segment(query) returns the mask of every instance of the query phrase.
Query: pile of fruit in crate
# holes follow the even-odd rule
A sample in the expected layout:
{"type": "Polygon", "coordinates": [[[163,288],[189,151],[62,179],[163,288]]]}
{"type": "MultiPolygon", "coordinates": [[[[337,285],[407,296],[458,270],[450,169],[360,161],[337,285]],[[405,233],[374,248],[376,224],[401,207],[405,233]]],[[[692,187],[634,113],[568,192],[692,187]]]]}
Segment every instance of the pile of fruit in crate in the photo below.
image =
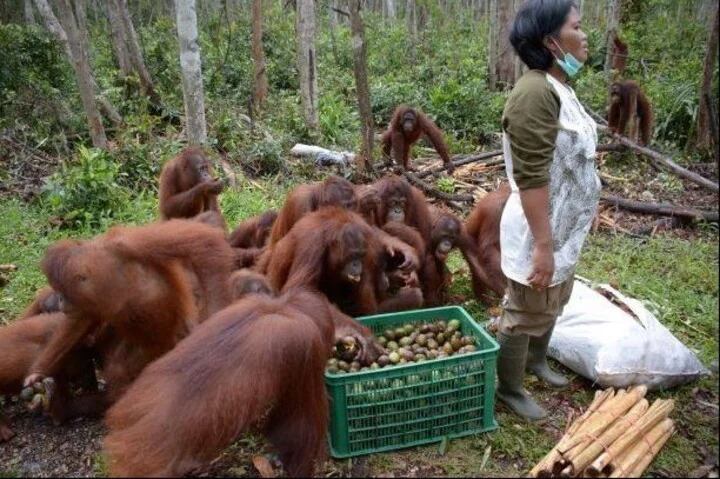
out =
{"type": "Polygon", "coordinates": [[[450,321],[440,320],[432,322],[412,324],[408,323],[393,329],[386,329],[377,339],[384,352],[376,361],[366,366],[361,365],[355,358],[358,348],[355,338],[350,336],[339,341],[333,350],[333,357],[328,361],[326,370],[330,373],[339,374],[377,369],[410,363],[437,359],[476,351],[475,338],[469,335],[463,335],[460,329],[461,322],[455,319],[450,321]]]}

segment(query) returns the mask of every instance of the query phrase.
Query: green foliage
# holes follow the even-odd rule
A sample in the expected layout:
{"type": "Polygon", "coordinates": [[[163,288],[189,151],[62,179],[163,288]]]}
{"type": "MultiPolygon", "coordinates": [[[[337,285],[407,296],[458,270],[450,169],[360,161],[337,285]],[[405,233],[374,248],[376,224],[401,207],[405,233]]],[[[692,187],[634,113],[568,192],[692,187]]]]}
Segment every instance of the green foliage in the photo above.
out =
{"type": "Polygon", "coordinates": [[[672,0],[656,0],[628,16],[631,20],[622,26],[622,36],[629,46],[630,57],[625,77],[639,82],[648,96],[655,110],[655,139],[683,148],[693,126],[697,112],[698,94],[703,68],[702,62],[706,45],[707,30],[704,22],[698,21],[695,8],[682,7],[680,3],[672,0]]]}
{"type": "Polygon", "coordinates": [[[0,24],[0,52],[3,52],[0,64],[0,130],[7,129],[30,144],[42,144],[45,149],[55,152],[64,150],[67,137],[77,131],[85,132],[86,126],[84,118],[80,112],[79,100],[71,69],[63,51],[46,31],[35,27],[23,27],[11,24],[0,24]]]}
{"type": "Polygon", "coordinates": [[[357,108],[337,93],[329,92],[321,95],[319,102],[319,115],[320,129],[324,142],[328,147],[346,145],[352,145],[358,137],[357,133],[360,129],[360,122],[357,108]]]}
{"type": "Polygon", "coordinates": [[[256,175],[274,175],[285,170],[282,145],[271,138],[262,138],[252,143],[240,162],[249,169],[256,175]]]}
{"type": "Polygon", "coordinates": [[[59,171],[52,175],[45,185],[43,199],[49,210],[65,224],[77,226],[97,226],[104,220],[112,218],[120,206],[128,201],[128,193],[117,183],[122,175],[120,166],[104,151],[79,146],[76,163],[64,163],[59,171]]]}
{"type": "Polygon", "coordinates": [[[453,178],[449,176],[445,177],[442,177],[437,180],[436,185],[438,189],[443,192],[451,194],[454,193],[455,187],[455,182],[453,178]]]}

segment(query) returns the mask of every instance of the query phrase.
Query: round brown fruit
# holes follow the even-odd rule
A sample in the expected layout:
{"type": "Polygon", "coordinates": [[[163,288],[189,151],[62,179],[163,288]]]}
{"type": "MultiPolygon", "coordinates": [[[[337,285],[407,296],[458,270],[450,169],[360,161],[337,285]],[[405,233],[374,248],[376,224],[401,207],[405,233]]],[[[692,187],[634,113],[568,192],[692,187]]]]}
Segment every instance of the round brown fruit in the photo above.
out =
{"type": "Polygon", "coordinates": [[[388,355],[387,355],[384,354],[379,357],[378,356],[377,362],[380,367],[382,367],[386,366],[391,362],[388,355]]]}
{"type": "Polygon", "coordinates": [[[401,358],[398,352],[396,351],[392,351],[388,356],[390,362],[394,364],[400,363],[399,362],[401,358]]]}
{"type": "Polygon", "coordinates": [[[348,362],[341,360],[337,363],[337,368],[346,372],[349,371],[350,367],[350,365],[348,362]]]}
{"type": "Polygon", "coordinates": [[[419,334],[415,340],[416,343],[421,346],[425,346],[427,343],[427,337],[423,334],[419,334]]]}
{"type": "Polygon", "coordinates": [[[389,329],[385,331],[384,330],[383,336],[385,336],[388,340],[389,341],[396,339],[394,330],[389,329]]]}
{"type": "Polygon", "coordinates": [[[454,337],[451,341],[450,343],[452,347],[455,351],[459,350],[463,345],[461,340],[459,339],[461,338],[456,338],[454,337]]]}
{"type": "Polygon", "coordinates": [[[399,346],[397,342],[393,341],[389,341],[387,344],[387,349],[388,349],[392,351],[397,351],[399,348],[399,346]]]}
{"type": "Polygon", "coordinates": [[[409,346],[413,343],[413,341],[409,336],[405,336],[400,339],[399,344],[404,347],[409,346]]]}
{"type": "Polygon", "coordinates": [[[434,339],[428,339],[427,343],[427,347],[430,349],[437,349],[439,346],[438,342],[434,339]]]}

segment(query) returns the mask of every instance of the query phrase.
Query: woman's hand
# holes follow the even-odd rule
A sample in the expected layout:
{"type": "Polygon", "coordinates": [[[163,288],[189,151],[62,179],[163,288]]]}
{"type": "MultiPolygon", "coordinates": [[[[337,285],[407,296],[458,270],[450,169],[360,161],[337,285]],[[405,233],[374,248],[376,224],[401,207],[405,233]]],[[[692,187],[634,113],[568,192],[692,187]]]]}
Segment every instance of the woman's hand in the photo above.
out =
{"type": "Polygon", "coordinates": [[[520,190],[521,203],[533,237],[532,266],[531,272],[527,279],[531,287],[536,290],[542,290],[548,287],[552,279],[554,272],[553,242],[549,216],[550,207],[549,194],[549,187],[547,185],[537,188],[520,190]]]}
{"type": "Polygon", "coordinates": [[[554,274],[554,261],[552,244],[542,243],[535,243],[532,255],[532,270],[527,279],[531,287],[537,290],[542,290],[548,287],[554,274]]]}

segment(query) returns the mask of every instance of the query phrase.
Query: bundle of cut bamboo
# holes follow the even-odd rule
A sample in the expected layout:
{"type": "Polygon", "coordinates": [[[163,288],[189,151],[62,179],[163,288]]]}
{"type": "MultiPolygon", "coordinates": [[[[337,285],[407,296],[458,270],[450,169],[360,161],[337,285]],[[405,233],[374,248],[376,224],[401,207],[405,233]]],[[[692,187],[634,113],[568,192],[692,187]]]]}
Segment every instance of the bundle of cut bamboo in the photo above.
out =
{"type": "Polygon", "coordinates": [[[641,385],[626,390],[622,389],[616,391],[612,388],[596,392],[594,399],[584,414],[571,423],[558,443],[529,473],[529,477],[640,477],[674,431],[673,421],[668,417],[674,406],[673,400],[656,400],[651,406],[645,397],[648,387],[641,385]]]}

